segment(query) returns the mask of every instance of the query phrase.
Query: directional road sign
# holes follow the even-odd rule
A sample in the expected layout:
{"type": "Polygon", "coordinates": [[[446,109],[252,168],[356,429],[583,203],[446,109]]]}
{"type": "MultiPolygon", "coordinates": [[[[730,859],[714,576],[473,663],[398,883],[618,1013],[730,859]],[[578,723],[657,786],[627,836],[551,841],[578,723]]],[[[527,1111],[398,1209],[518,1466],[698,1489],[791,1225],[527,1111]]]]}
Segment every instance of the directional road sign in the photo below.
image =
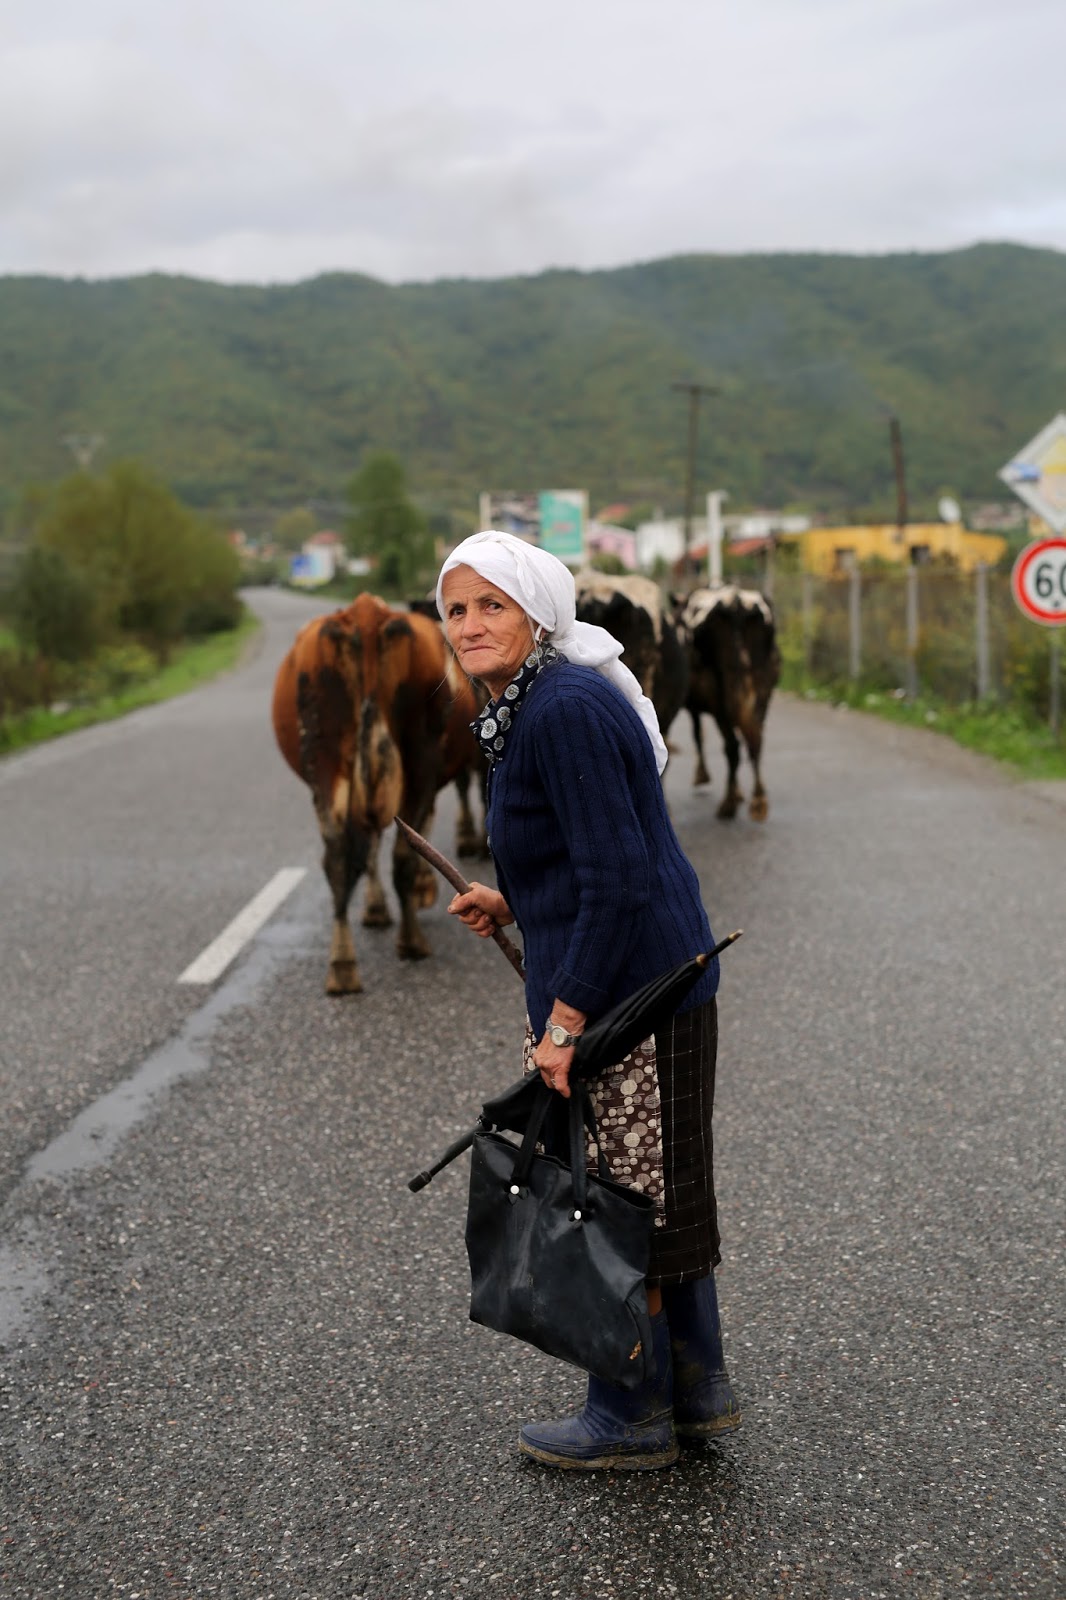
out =
{"type": "Polygon", "coordinates": [[[1057,535],[1066,532],[1066,414],[1060,413],[1000,471],[999,477],[1042,518],[1057,535]]]}
{"type": "Polygon", "coordinates": [[[1066,625],[1066,539],[1043,539],[1028,544],[1016,559],[1012,572],[1011,582],[1014,599],[1023,613],[1039,623],[1054,627],[1066,625]]]}

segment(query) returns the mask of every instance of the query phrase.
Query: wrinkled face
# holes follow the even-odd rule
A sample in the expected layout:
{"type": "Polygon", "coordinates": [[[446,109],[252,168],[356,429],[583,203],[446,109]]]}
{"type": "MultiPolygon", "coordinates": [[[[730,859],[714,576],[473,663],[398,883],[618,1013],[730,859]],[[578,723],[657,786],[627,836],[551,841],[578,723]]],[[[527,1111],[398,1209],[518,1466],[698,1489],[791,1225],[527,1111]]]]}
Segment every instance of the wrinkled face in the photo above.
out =
{"type": "Polygon", "coordinates": [[[485,684],[494,699],[503,691],[534,647],[534,625],[518,603],[465,564],[448,571],[443,580],[444,621],[448,639],[464,671],[485,684]]]}

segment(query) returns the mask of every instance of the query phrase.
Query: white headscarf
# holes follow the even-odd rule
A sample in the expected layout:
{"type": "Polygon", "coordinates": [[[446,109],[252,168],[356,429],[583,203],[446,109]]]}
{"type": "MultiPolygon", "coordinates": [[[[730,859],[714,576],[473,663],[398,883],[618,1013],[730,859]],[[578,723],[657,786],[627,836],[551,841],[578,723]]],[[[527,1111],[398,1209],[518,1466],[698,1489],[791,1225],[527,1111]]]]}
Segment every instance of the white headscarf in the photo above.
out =
{"type": "Polygon", "coordinates": [[[541,626],[554,647],[569,661],[598,670],[621,692],[638,713],[652,745],[658,772],[662,774],[668,755],[651,701],[643,694],[634,675],[621,663],[622,646],[606,629],[577,621],[574,578],[562,561],[550,553],[511,534],[488,529],[468,537],[451,552],[441,568],[436,591],[437,606],[442,618],[445,613],[442,588],[444,576],[454,568],[465,564],[518,603],[533,621],[541,626]]]}

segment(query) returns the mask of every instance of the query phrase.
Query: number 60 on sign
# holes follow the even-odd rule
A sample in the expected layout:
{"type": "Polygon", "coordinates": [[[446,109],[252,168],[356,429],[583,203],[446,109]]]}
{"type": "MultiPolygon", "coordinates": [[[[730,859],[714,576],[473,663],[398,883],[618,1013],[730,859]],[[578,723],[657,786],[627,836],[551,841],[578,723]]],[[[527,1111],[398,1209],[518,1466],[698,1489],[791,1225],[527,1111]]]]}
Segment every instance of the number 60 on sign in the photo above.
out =
{"type": "Polygon", "coordinates": [[[1011,576],[1012,593],[1017,604],[1024,613],[1037,622],[1052,626],[1066,625],[1066,539],[1045,539],[1032,542],[1024,548],[1015,562],[1011,576]]]}

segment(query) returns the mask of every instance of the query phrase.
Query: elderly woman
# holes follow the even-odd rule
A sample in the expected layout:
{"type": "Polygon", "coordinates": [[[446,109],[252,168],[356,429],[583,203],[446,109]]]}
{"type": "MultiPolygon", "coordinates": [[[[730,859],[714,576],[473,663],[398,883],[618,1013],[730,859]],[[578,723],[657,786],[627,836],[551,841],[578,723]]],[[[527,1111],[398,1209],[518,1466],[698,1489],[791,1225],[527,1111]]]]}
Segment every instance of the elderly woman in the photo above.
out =
{"type": "MultiPolygon", "coordinates": [[[[575,1042],[585,1026],[641,985],[713,943],[694,870],[681,850],[665,807],[659,777],[668,756],[651,705],[620,660],[621,646],[604,630],[576,622],[574,578],[556,557],[509,534],[489,531],[468,538],[448,556],[438,580],[437,603],[459,663],[492,697],[475,726],[490,767],[487,823],[499,888],[474,884],[448,908],[481,937],[516,920],[524,941],[528,1019],[526,1060],[565,1097],[575,1042]]],[[[724,1366],[713,1270],[720,1258],[712,1168],[712,1117],[717,1038],[715,961],[667,1027],[589,1087],[611,1175],[656,1199],[656,1224],[648,1286],[655,1355],[655,1374],[638,1390],[623,1390],[590,1376],[586,1406],[577,1416],[522,1428],[519,1449],[546,1465],[588,1468],[661,1468],[678,1459],[677,1434],[707,1438],[738,1426],[741,1417],[724,1366]]]]}

